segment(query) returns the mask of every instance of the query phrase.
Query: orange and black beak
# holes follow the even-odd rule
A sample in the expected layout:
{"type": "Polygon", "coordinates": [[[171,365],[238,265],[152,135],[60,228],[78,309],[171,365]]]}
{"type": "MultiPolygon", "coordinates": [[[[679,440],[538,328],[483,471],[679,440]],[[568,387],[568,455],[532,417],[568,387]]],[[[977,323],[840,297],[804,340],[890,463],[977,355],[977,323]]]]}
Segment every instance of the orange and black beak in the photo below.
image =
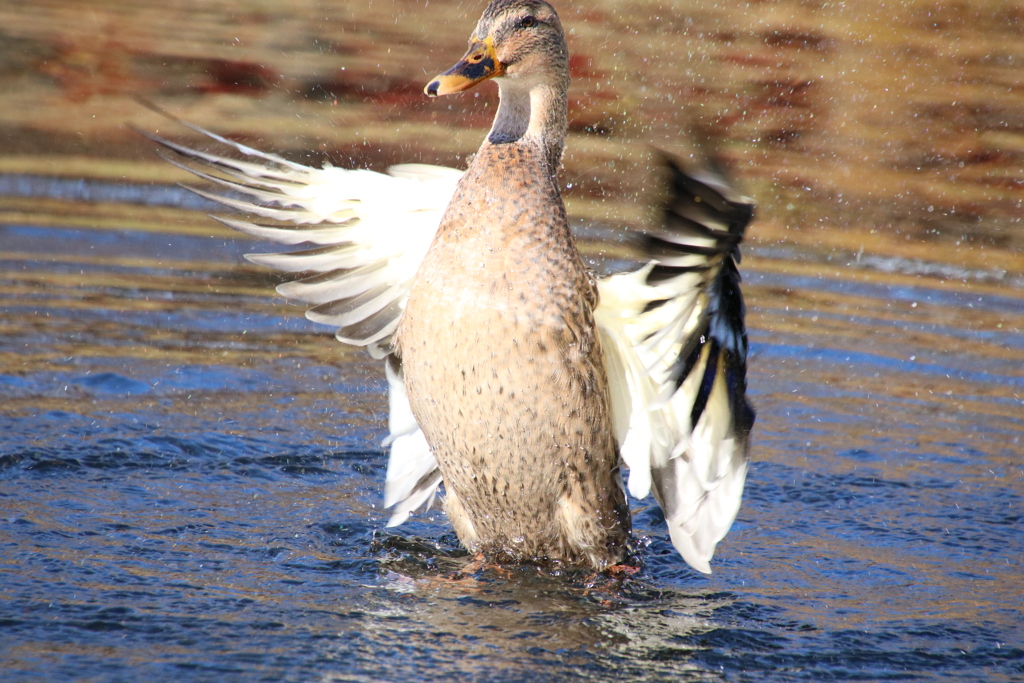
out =
{"type": "Polygon", "coordinates": [[[465,56],[453,67],[432,79],[425,88],[425,93],[432,97],[451,94],[466,90],[485,80],[503,75],[506,67],[497,58],[491,36],[481,40],[473,40],[465,56]]]}

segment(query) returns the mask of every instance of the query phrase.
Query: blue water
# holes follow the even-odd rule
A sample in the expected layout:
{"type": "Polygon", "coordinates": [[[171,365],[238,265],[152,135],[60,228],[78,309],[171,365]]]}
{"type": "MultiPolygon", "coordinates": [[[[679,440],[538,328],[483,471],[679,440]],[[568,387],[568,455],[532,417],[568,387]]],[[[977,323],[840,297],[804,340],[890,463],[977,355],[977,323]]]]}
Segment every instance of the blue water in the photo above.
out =
{"type": "Polygon", "coordinates": [[[5,681],[616,680],[753,681],[1024,681],[1024,421],[1020,291],[977,297],[944,293],[923,280],[920,290],[748,269],[746,281],[752,346],[750,386],[758,417],[744,507],[706,577],[688,569],[671,548],[658,508],[650,499],[633,504],[644,570],[624,583],[587,576],[548,576],[529,568],[451,579],[466,560],[441,512],[430,512],[397,529],[386,529],[382,500],[386,406],[381,368],[362,353],[346,349],[272,294],[271,283],[239,258],[252,244],[217,239],[126,232],[0,227],[0,395],[0,667],[5,681]]]}

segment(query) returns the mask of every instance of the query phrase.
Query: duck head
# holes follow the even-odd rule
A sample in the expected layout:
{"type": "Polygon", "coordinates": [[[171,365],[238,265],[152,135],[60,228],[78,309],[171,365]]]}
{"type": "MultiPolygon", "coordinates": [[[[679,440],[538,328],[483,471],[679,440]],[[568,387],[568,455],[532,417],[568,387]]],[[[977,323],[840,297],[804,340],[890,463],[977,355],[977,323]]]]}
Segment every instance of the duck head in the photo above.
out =
{"type": "Polygon", "coordinates": [[[430,80],[424,91],[430,96],[446,95],[464,91],[488,79],[501,79],[520,88],[531,89],[536,85],[547,84],[568,89],[568,52],[562,26],[554,9],[544,0],[494,0],[484,11],[470,39],[467,53],[456,65],[430,80]]]}

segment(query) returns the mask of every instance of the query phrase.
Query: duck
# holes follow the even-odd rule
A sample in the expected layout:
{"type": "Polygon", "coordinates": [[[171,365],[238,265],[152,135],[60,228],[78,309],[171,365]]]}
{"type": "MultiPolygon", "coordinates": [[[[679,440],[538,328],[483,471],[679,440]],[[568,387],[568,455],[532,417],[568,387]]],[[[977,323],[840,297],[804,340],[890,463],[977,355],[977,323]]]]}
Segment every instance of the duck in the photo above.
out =
{"type": "Polygon", "coordinates": [[[543,0],[494,0],[484,10],[458,63],[426,83],[426,96],[444,98],[493,80],[501,95],[492,126],[464,170],[417,164],[394,165],[387,172],[302,165],[182,121],[226,152],[200,150],[151,134],[166,159],[227,192],[191,186],[194,192],[250,217],[214,216],[220,223],[250,236],[300,248],[291,252],[247,255],[250,261],[296,275],[276,289],[283,297],[310,305],[307,318],[334,327],[338,341],[365,348],[383,364],[388,386],[389,459],[383,493],[391,527],[432,506],[443,486],[443,508],[462,545],[482,558],[602,571],[623,564],[636,553],[629,500],[655,495],[677,553],[698,572],[709,573],[712,556],[738,514],[746,477],[754,412],[747,398],[745,313],[738,268],[740,244],[755,206],[718,174],[689,169],[679,158],[663,154],[667,181],[661,225],[631,231],[624,240],[637,255],[638,267],[599,278],[585,263],[575,242],[557,179],[568,131],[569,54],[564,30],[554,7],[543,0]]]}

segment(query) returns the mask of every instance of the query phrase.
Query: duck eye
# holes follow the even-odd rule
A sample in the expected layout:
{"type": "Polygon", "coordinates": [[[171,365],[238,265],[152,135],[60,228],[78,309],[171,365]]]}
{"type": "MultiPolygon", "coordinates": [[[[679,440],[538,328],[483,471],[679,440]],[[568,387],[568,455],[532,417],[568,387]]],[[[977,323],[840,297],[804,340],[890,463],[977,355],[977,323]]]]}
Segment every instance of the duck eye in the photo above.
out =
{"type": "Polygon", "coordinates": [[[533,27],[536,23],[536,19],[532,16],[527,16],[520,21],[520,26],[523,28],[528,28],[533,27]]]}

